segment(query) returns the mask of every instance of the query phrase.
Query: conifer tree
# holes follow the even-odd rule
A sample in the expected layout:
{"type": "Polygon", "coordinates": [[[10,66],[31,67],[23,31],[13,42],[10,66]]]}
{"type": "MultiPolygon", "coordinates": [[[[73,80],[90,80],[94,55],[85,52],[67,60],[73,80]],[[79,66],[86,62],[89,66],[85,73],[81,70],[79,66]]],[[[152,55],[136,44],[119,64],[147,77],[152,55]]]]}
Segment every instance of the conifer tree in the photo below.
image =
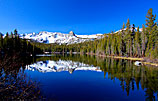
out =
{"type": "Polygon", "coordinates": [[[125,38],[125,33],[124,28],[125,30],[125,25],[123,21],[123,25],[121,30],[123,31],[119,32],[119,35],[118,39],[119,37],[118,41],[120,39],[119,43],[120,41],[119,45],[118,50],[119,48],[119,55],[122,56],[124,55],[126,51],[125,39],[124,36],[125,38]]]}
{"type": "Polygon", "coordinates": [[[16,28],[14,31],[15,38],[16,36],[17,38],[18,33],[16,28]]]}
{"type": "Polygon", "coordinates": [[[106,54],[109,55],[110,55],[110,41],[111,35],[109,33],[108,36],[106,37],[108,37],[107,41],[106,50],[106,54]]]}
{"type": "Polygon", "coordinates": [[[13,32],[11,32],[11,37],[13,40],[14,37],[13,32]]]}
{"type": "Polygon", "coordinates": [[[132,47],[132,55],[133,57],[135,52],[136,54],[135,42],[134,38],[135,40],[135,25],[133,23],[131,34],[132,47]]]}
{"type": "Polygon", "coordinates": [[[126,55],[128,56],[132,56],[132,47],[131,49],[132,45],[131,34],[130,26],[130,22],[128,18],[126,25],[126,32],[125,36],[126,48],[126,55]]]}
{"type": "Polygon", "coordinates": [[[120,33],[116,33],[118,34],[117,37],[117,43],[118,55],[120,56],[124,55],[122,53],[122,41],[123,43],[121,32],[118,32],[120,33]]]}
{"type": "Polygon", "coordinates": [[[146,33],[145,27],[146,26],[142,25],[142,32],[141,36],[142,40],[141,45],[142,43],[141,47],[142,47],[141,51],[142,49],[142,54],[141,54],[144,58],[146,49],[146,44],[147,40],[146,42],[147,38],[145,33],[146,33]]]}
{"type": "MultiPolygon", "coordinates": [[[[157,28],[158,26],[156,25],[155,25],[152,30],[154,31],[152,31],[152,35],[150,35],[149,39],[151,39],[152,40],[151,45],[150,51],[148,52],[151,52],[151,58],[157,58],[158,56],[158,32],[157,28]]],[[[150,43],[150,40],[149,41],[150,43]]]]}
{"type": "Polygon", "coordinates": [[[7,31],[5,38],[4,37],[4,42],[5,48],[8,48],[8,40],[9,42],[8,38],[9,40],[9,35],[7,31]]]}
{"type": "Polygon", "coordinates": [[[3,48],[3,35],[4,34],[0,33],[0,50],[4,49],[3,48]]]}
{"type": "Polygon", "coordinates": [[[110,47],[111,51],[111,55],[114,55],[115,41],[114,35],[112,30],[110,42],[111,43],[110,47]]]}
{"type": "Polygon", "coordinates": [[[14,38],[15,36],[14,41],[15,39],[14,43],[15,51],[19,50],[18,46],[19,48],[19,38],[17,29],[15,29],[14,32],[14,38]]]}
{"type": "Polygon", "coordinates": [[[146,16],[147,20],[146,18],[146,23],[147,29],[149,32],[149,34],[151,34],[150,31],[152,31],[152,27],[153,28],[155,24],[154,20],[155,22],[156,15],[153,15],[153,11],[151,7],[148,11],[147,15],[146,16]]]}
{"type": "Polygon", "coordinates": [[[135,42],[134,40],[135,44],[135,47],[136,51],[135,52],[137,53],[134,53],[138,56],[140,56],[141,52],[140,45],[141,44],[140,41],[140,36],[139,27],[138,25],[137,31],[135,35],[135,42]]]}
{"type": "Polygon", "coordinates": [[[147,29],[146,27],[147,31],[147,38],[148,42],[147,45],[146,56],[150,57],[151,55],[152,50],[154,49],[156,39],[155,41],[155,36],[158,34],[154,31],[156,31],[156,25],[155,21],[156,15],[153,15],[153,11],[151,7],[148,11],[147,15],[146,16],[147,20],[146,18],[146,23],[147,29]]]}

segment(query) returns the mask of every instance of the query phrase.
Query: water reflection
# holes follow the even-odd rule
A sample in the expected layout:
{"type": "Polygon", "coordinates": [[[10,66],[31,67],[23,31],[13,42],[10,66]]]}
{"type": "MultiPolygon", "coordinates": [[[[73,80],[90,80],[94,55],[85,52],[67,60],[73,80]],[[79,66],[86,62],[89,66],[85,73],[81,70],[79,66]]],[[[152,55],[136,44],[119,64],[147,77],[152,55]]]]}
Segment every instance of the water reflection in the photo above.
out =
{"type": "Polygon", "coordinates": [[[73,55],[63,55],[65,56],[59,55],[55,55],[57,56],[49,57],[43,57],[36,59],[40,62],[37,62],[31,65],[26,66],[26,69],[34,71],[35,70],[42,72],[54,72],[69,71],[69,73],[71,73],[78,70],[86,70],[104,72],[104,77],[107,75],[109,79],[113,80],[114,82],[117,78],[120,82],[120,86],[122,89],[122,91],[126,91],[127,96],[131,95],[130,94],[130,91],[139,92],[137,91],[142,91],[146,94],[144,95],[146,100],[157,100],[158,88],[158,68],[154,67],[145,66],[141,66],[139,67],[135,66],[133,61],[117,59],[105,58],[101,58],[93,56],[89,56],[73,55]]]}
{"type": "Polygon", "coordinates": [[[48,98],[53,95],[47,96],[49,94],[56,94],[59,100],[77,100],[76,97],[79,100],[105,100],[109,98],[109,100],[157,100],[158,92],[158,68],[154,67],[144,66],[139,67],[135,66],[133,61],[115,59],[107,58],[101,58],[93,56],[79,55],[57,55],[46,57],[47,56],[41,57],[21,57],[15,56],[7,56],[0,59],[0,99],[18,99],[16,98],[22,99],[41,98],[41,92],[48,98]],[[38,86],[35,81],[38,77],[40,84],[46,86],[38,86]],[[23,73],[25,72],[31,77],[31,79],[23,73]],[[120,95],[124,92],[127,93],[124,95],[120,95]],[[65,74],[68,72],[73,75],[65,74]],[[113,80],[115,82],[109,82],[113,80]],[[120,92],[119,87],[121,90],[120,92]],[[108,97],[111,96],[111,98],[108,97]]]}
{"type": "Polygon", "coordinates": [[[101,71],[100,67],[95,67],[92,65],[90,65],[78,62],[68,61],[62,60],[56,61],[50,60],[48,61],[40,61],[36,63],[26,66],[26,69],[29,70],[33,71],[37,70],[37,71],[45,73],[46,72],[57,72],[68,71],[71,75],[74,71],[81,70],[87,70],[101,72],[101,71]]]}
{"type": "Polygon", "coordinates": [[[5,100],[26,99],[42,99],[42,96],[40,94],[40,89],[38,87],[37,83],[36,83],[28,78],[23,72],[23,70],[26,64],[28,63],[27,58],[19,57],[19,55],[18,54],[10,56],[6,55],[2,57],[0,57],[0,98],[1,100],[5,100]]]}

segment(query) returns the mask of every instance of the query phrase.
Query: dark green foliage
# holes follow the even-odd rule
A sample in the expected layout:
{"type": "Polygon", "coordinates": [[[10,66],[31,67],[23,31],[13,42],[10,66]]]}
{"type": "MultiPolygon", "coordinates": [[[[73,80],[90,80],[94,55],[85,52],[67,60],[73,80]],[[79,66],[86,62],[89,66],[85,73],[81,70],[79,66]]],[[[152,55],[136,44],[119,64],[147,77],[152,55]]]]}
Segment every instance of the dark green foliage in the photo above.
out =
{"type": "MultiPolygon", "coordinates": [[[[67,52],[73,53],[71,52],[78,52],[81,54],[92,54],[101,55],[116,56],[139,57],[143,57],[145,56],[151,58],[157,58],[158,56],[158,27],[156,23],[154,22],[156,18],[157,17],[152,14],[152,9],[149,9],[149,10],[146,17],[147,17],[146,23],[147,27],[146,28],[143,24],[142,29],[137,28],[136,29],[134,23],[132,27],[130,26],[130,22],[128,18],[126,25],[126,29],[124,22],[123,25],[122,30],[118,32],[106,34],[103,35],[104,37],[100,39],[98,39],[94,41],[89,41],[81,43],[68,45],[56,45],[52,44],[52,51],[54,52],[58,52],[62,53],[67,52]]],[[[43,45],[39,47],[45,46],[44,47],[46,46],[47,48],[43,48],[49,51],[48,46],[50,49],[49,45],[43,45]]]]}
{"type": "Polygon", "coordinates": [[[29,55],[31,54],[33,55],[38,53],[42,53],[41,49],[36,47],[33,43],[29,42],[24,39],[20,39],[18,34],[17,30],[15,30],[13,35],[12,31],[10,35],[9,34],[7,31],[5,38],[2,34],[1,32],[0,37],[0,56],[2,53],[2,55],[6,54],[10,54],[10,55],[12,54],[19,53],[23,56],[29,55]]]}
{"type": "Polygon", "coordinates": [[[146,19],[146,23],[147,29],[146,27],[147,33],[146,31],[147,35],[146,33],[148,41],[147,45],[146,56],[149,57],[153,57],[153,54],[152,54],[155,48],[156,43],[158,40],[157,39],[158,35],[157,30],[157,24],[155,23],[156,15],[153,15],[152,12],[153,12],[151,7],[148,11],[146,18],[148,19],[146,19]]]}
{"type": "Polygon", "coordinates": [[[141,42],[141,38],[139,30],[139,26],[137,29],[137,32],[135,34],[134,45],[135,43],[134,47],[135,45],[135,51],[134,52],[135,56],[138,56],[138,58],[141,54],[141,47],[140,49],[141,42]]]}
{"type": "Polygon", "coordinates": [[[24,53],[32,53],[30,54],[49,52],[67,53],[68,51],[71,55],[73,51],[74,52],[77,52],[81,54],[91,54],[100,55],[117,56],[136,57],[143,57],[145,56],[151,58],[157,58],[158,56],[158,25],[154,22],[156,18],[156,16],[152,14],[152,9],[149,9],[149,10],[146,17],[147,17],[146,22],[146,28],[143,24],[142,29],[136,28],[134,24],[131,28],[130,21],[128,18],[126,25],[123,22],[123,26],[121,30],[121,31],[109,33],[110,34],[105,34],[104,33],[103,38],[94,40],[95,41],[87,41],[82,43],[74,44],[66,45],[68,44],[57,45],[59,44],[45,44],[41,43],[31,42],[31,40],[20,39],[18,35],[17,30],[14,30],[14,35],[12,32],[10,36],[7,35],[4,39],[2,34],[0,34],[0,51],[11,51],[12,49],[16,51],[20,51],[24,53]],[[136,32],[135,29],[137,30],[136,32]]]}

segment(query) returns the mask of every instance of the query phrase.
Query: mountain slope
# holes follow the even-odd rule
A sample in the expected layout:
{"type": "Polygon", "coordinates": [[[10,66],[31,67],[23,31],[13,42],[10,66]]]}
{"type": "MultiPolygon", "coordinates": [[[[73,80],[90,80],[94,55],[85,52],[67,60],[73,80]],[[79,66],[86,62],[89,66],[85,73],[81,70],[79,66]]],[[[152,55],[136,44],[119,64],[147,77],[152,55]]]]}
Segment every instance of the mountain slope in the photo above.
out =
{"type": "Polygon", "coordinates": [[[24,35],[22,34],[21,33],[20,38],[28,39],[34,41],[42,43],[50,43],[65,44],[70,44],[79,43],[87,41],[94,40],[100,38],[101,38],[102,34],[90,35],[75,35],[71,30],[69,34],[67,34],[56,32],[48,32],[44,31],[42,32],[37,33],[39,34],[35,33],[25,34],[24,35]]]}

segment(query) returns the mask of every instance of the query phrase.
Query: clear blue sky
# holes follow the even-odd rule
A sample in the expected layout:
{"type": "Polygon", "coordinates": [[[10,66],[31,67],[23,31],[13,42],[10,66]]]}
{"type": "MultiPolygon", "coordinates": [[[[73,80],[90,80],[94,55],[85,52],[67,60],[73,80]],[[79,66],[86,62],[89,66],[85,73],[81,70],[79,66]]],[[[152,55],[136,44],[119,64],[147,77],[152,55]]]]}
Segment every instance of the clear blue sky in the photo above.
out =
{"type": "Polygon", "coordinates": [[[87,34],[104,33],[108,33],[115,30],[119,30],[122,26],[123,22],[127,23],[126,22],[129,17],[131,24],[133,24],[133,23],[137,26],[142,26],[142,24],[145,24],[145,17],[147,12],[149,8],[153,8],[154,14],[158,15],[158,0],[0,0],[0,32],[4,33],[13,31],[16,27],[20,33],[38,32],[43,31],[50,31],[54,32],[55,31],[60,32],[67,33],[72,30],[77,34],[87,34]]]}

